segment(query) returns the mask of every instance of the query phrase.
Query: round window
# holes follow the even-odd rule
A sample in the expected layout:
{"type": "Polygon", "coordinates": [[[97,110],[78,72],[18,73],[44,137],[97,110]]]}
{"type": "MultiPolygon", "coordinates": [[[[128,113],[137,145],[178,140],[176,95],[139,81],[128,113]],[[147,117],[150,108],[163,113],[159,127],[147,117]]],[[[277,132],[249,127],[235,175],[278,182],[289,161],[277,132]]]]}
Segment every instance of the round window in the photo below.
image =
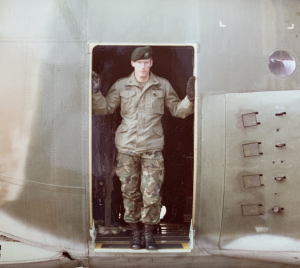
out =
{"type": "Polygon", "coordinates": [[[295,59],[293,58],[289,52],[283,50],[279,50],[274,52],[269,56],[269,68],[272,73],[278,77],[284,78],[289,76],[295,71],[296,65],[295,59]]]}

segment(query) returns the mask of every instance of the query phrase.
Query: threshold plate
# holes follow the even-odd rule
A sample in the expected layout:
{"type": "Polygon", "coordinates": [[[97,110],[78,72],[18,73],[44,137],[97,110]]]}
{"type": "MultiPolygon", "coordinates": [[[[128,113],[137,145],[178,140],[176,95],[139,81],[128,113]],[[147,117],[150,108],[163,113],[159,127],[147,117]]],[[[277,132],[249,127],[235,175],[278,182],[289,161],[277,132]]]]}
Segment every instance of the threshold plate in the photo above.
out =
{"type": "Polygon", "coordinates": [[[173,251],[180,252],[190,252],[191,248],[189,247],[188,243],[168,243],[158,244],[158,250],[148,250],[144,249],[138,250],[134,250],[130,248],[129,243],[97,243],[94,250],[96,252],[121,252],[142,253],[146,253],[169,252],[175,252],[173,251]]]}

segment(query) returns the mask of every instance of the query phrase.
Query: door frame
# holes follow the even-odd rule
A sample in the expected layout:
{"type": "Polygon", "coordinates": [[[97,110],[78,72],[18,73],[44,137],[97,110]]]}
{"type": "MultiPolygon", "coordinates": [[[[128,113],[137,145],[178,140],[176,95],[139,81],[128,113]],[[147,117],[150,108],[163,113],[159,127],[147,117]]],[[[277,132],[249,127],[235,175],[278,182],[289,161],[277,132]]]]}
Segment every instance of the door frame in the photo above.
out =
{"type": "MultiPolygon", "coordinates": [[[[92,85],[92,63],[93,51],[94,47],[99,46],[191,46],[194,48],[193,71],[193,75],[196,76],[195,86],[194,119],[194,163],[193,186],[193,199],[192,220],[193,230],[195,223],[196,201],[196,194],[197,176],[198,178],[197,169],[197,159],[198,146],[198,140],[200,137],[200,133],[198,133],[199,127],[199,117],[200,113],[199,106],[199,101],[197,100],[199,89],[198,64],[198,53],[200,53],[200,44],[195,42],[177,43],[99,43],[93,42],[88,44],[89,66],[89,109],[88,113],[89,117],[89,202],[90,230],[93,230],[93,215],[92,192],[92,93],[91,89],[92,85]]],[[[199,161],[200,164],[200,158],[199,161]]]]}

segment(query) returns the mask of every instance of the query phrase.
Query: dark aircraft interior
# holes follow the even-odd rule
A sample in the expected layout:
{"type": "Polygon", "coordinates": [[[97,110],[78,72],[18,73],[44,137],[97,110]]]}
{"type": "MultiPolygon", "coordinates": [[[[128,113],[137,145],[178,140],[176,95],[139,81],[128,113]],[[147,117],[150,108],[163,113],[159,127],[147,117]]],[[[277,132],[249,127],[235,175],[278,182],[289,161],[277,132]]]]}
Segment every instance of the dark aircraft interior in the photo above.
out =
{"type": "MultiPolygon", "coordinates": [[[[157,241],[166,235],[173,236],[188,241],[189,232],[192,215],[194,138],[193,130],[194,114],[185,119],[173,118],[165,106],[165,112],[162,118],[165,140],[163,153],[165,164],[165,177],[162,189],[162,204],[161,223],[155,228],[157,241]]],[[[123,219],[124,211],[122,200],[121,185],[119,180],[115,173],[117,151],[114,142],[115,132],[122,119],[120,115],[120,107],[113,114],[104,116],[92,114],[92,156],[93,218],[97,228],[104,227],[114,227],[127,226],[123,219]]],[[[151,71],[155,74],[168,80],[182,100],[186,95],[186,84],[189,77],[193,75],[194,48],[189,46],[152,46],[153,52],[153,64],[151,71]]],[[[92,62],[92,70],[100,75],[102,84],[101,89],[102,93],[105,97],[110,88],[118,79],[129,76],[133,70],[130,61],[130,55],[136,46],[96,46],[93,51],[92,62]]],[[[130,230],[116,234],[111,234],[104,239],[112,241],[120,241],[120,237],[127,237],[129,242],[130,230]]],[[[98,243],[104,236],[97,235],[98,243]]]]}

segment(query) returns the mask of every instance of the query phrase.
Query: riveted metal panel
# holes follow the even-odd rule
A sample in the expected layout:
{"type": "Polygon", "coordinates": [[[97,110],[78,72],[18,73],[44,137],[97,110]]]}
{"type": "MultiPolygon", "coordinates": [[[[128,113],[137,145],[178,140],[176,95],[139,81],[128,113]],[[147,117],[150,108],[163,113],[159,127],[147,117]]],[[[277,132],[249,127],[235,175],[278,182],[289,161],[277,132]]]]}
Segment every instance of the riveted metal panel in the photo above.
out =
{"type": "MultiPolygon", "coordinates": [[[[232,258],[221,256],[208,256],[204,257],[194,257],[193,259],[193,263],[192,268],[197,268],[201,267],[210,268],[217,268],[215,267],[222,268],[255,268],[260,268],[258,267],[265,268],[287,268],[285,264],[276,263],[270,262],[258,261],[246,259],[242,259],[232,258]]],[[[288,267],[291,268],[293,267],[288,267]]]]}
{"type": "Polygon", "coordinates": [[[118,0],[113,2],[93,0],[89,1],[88,34],[88,38],[92,41],[111,42],[136,43],[146,42],[151,43],[181,43],[184,41],[189,41],[194,40],[196,34],[200,26],[198,22],[199,17],[199,1],[187,0],[184,5],[179,1],[166,1],[162,2],[158,0],[148,1],[141,1],[131,0],[130,3],[118,0]],[[117,19],[112,19],[108,14],[112,14],[117,19]],[[129,21],[128,16],[129,14],[134,14],[129,21]],[[101,35],[98,33],[101,28],[101,35]]]}
{"type": "Polygon", "coordinates": [[[0,40],[5,41],[23,41],[27,40],[31,42],[86,42],[86,27],[87,5],[87,1],[77,0],[45,0],[41,1],[37,0],[31,0],[29,1],[1,1],[0,6],[1,13],[0,14],[1,19],[0,30],[0,40]]]}
{"type": "Polygon", "coordinates": [[[86,1],[52,0],[32,1],[0,1],[0,8],[0,49],[0,70],[2,74],[0,83],[1,91],[0,107],[2,116],[0,123],[4,127],[1,131],[0,197],[0,232],[24,242],[52,249],[65,250],[78,256],[86,256],[88,237],[87,201],[88,163],[88,96],[86,74],[86,1]]]}
{"type": "Polygon", "coordinates": [[[195,222],[196,224],[196,243],[204,250],[211,248],[218,248],[219,237],[221,229],[223,202],[224,178],[225,152],[225,95],[203,95],[200,107],[202,107],[202,125],[201,156],[198,153],[198,162],[201,158],[201,165],[198,164],[198,168],[201,175],[197,182],[197,190],[196,201],[197,201],[195,222]]]}
{"type": "Polygon", "coordinates": [[[89,7],[88,28],[87,35],[90,42],[116,43],[184,43],[192,39],[200,44],[199,63],[199,72],[201,79],[201,92],[249,92],[297,89],[300,82],[299,67],[289,79],[277,79],[268,69],[268,55],[274,50],[280,48],[291,52],[298,62],[300,39],[300,29],[296,27],[290,31],[287,27],[300,24],[300,18],[295,11],[299,9],[299,0],[289,0],[288,4],[283,0],[274,1],[216,0],[209,1],[203,0],[189,0],[184,2],[171,0],[162,1],[132,0],[129,5],[127,1],[116,0],[111,3],[104,0],[89,0],[89,7]],[[111,19],[112,14],[119,19],[111,19]],[[134,14],[129,20],[128,14],[134,14]]]}
{"type": "Polygon", "coordinates": [[[43,261],[39,262],[23,263],[5,264],[1,264],[0,267],[3,268],[60,268],[62,267],[59,260],[57,259],[58,260],[43,261]]]}
{"type": "Polygon", "coordinates": [[[77,260],[70,260],[69,258],[63,257],[65,258],[60,258],[60,261],[62,268],[76,268],[81,267],[80,262],[77,260]]]}
{"type": "Polygon", "coordinates": [[[1,246],[0,254],[1,252],[0,261],[0,267],[4,264],[18,262],[32,262],[37,260],[38,259],[45,261],[48,260],[52,260],[57,259],[61,256],[60,252],[46,250],[42,248],[34,247],[20,242],[0,240],[0,248],[1,246]]]}
{"type": "Polygon", "coordinates": [[[300,146],[300,141],[299,137],[300,129],[299,121],[300,115],[299,105],[300,101],[300,91],[287,91],[283,92],[270,92],[235,94],[226,94],[226,166],[225,189],[221,243],[221,247],[227,249],[236,249],[245,247],[248,249],[257,250],[257,243],[248,242],[255,236],[257,241],[264,239],[263,250],[298,250],[300,243],[300,236],[298,230],[299,193],[300,189],[299,179],[300,175],[298,162],[300,146]],[[260,147],[264,155],[244,156],[243,144],[253,143],[261,142],[260,147]],[[257,117],[261,124],[249,127],[244,127],[241,115],[252,112],[258,112],[257,117]],[[264,187],[255,187],[245,188],[243,178],[261,173],[260,179],[264,187]],[[285,208],[277,214],[271,210],[276,206],[285,208]],[[278,176],[287,176],[281,181],[274,180],[278,176]],[[280,143],[285,143],[286,147],[275,147],[280,143]],[[289,244],[283,247],[281,240],[289,244]]]}
{"type": "MultiPolygon", "coordinates": [[[[77,111],[71,103],[64,108],[68,98],[61,91],[51,92],[60,83],[70,91],[72,86],[60,80],[57,68],[59,60],[56,43],[85,42],[86,1],[77,0],[45,0],[17,1],[1,0],[0,5],[0,40],[7,43],[1,43],[1,58],[0,69],[5,75],[1,76],[0,86],[6,90],[0,106],[5,116],[1,118],[7,130],[1,133],[1,150],[4,154],[1,169],[7,175],[15,179],[22,179],[22,184],[17,180],[11,180],[9,188],[6,181],[1,183],[1,208],[1,219],[6,219],[5,228],[0,223],[0,229],[9,228],[25,233],[32,222],[37,222],[28,213],[38,197],[41,201],[40,207],[45,209],[47,201],[52,201],[44,212],[39,211],[46,230],[43,240],[34,240],[38,243],[53,241],[48,232],[55,230],[64,209],[70,209],[64,220],[70,219],[74,205],[80,207],[84,212],[85,204],[84,195],[77,199],[69,202],[65,201],[70,195],[75,187],[86,187],[87,182],[86,155],[87,110],[85,89],[87,85],[82,80],[82,86],[74,89],[77,95],[71,98],[70,103],[80,96],[82,109],[77,111]],[[70,118],[64,114],[61,119],[59,114],[75,112],[81,113],[81,137],[77,136],[78,127],[74,130],[78,148],[72,147],[74,140],[65,141],[64,136],[70,136],[73,123],[63,124],[70,118]],[[47,58],[36,56],[40,60],[32,61],[27,53],[32,46],[34,51],[43,50],[47,58]],[[37,104],[38,109],[34,111],[36,117],[27,116],[28,108],[33,103],[37,104]],[[40,192],[30,189],[35,187],[37,182],[47,183],[40,192]],[[28,65],[36,67],[39,71],[27,76],[28,65]],[[82,162],[80,172],[71,165],[71,158],[75,163],[82,162]],[[66,158],[69,150],[71,154],[77,153],[83,155],[80,162],[75,154],[66,158]],[[60,192],[61,186],[70,186],[71,190],[60,192]],[[28,220],[27,228],[19,226],[28,220]],[[17,107],[24,107],[27,114],[21,114],[22,109],[17,107]],[[61,197],[60,193],[65,193],[60,202],[55,200],[61,197]],[[48,67],[40,69],[44,62],[48,67]],[[72,208],[63,207],[63,202],[72,208]],[[30,181],[33,176],[39,180],[30,181]],[[56,212],[60,205],[62,212],[56,212]],[[41,43],[49,43],[48,48],[41,43]],[[34,90],[39,87],[38,95],[34,90]],[[24,180],[26,187],[21,187],[24,180]],[[54,106],[57,112],[51,111],[54,106]],[[55,127],[50,126],[54,121],[55,127]],[[37,87],[31,87],[36,83],[37,87]]],[[[201,42],[201,53],[196,56],[200,64],[197,76],[201,81],[201,93],[222,92],[275,91],[299,88],[300,79],[298,67],[292,77],[284,80],[275,78],[267,69],[267,57],[273,49],[282,48],[292,52],[298,64],[300,27],[288,30],[291,24],[298,25],[300,21],[298,0],[258,1],[231,0],[187,1],[183,4],[179,1],[148,1],[144,0],[132,1],[110,1],[89,0],[88,41],[115,42],[184,43],[189,40],[201,42]]],[[[197,209],[201,207],[204,217],[196,219],[196,228],[198,232],[219,234],[222,189],[220,179],[222,171],[218,163],[209,164],[207,169],[203,164],[203,182],[197,181],[197,189],[203,186],[196,205],[197,209]],[[214,193],[214,197],[205,195],[206,187],[214,193]],[[211,204],[211,217],[209,207],[199,205],[203,195],[202,204],[211,204]],[[219,166],[216,170],[211,169],[212,174],[208,174],[209,167],[219,166]]],[[[202,140],[204,147],[203,152],[208,160],[201,160],[204,164],[215,159],[224,164],[224,146],[220,138],[223,131],[217,132],[224,127],[214,126],[203,117],[203,132],[208,138],[209,134],[205,128],[218,139],[211,150],[202,140]]],[[[78,69],[69,62],[62,73],[72,79],[73,70],[78,75],[78,69]]],[[[217,118],[209,117],[209,112],[217,107],[205,107],[202,114],[213,120],[217,118]]],[[[83,220],[77,230],[83,227],[83,232],[89,228],[84,225],[85,212],[82,216],[83,220]]],[[[257,174],[256,170],[240,174],[239,183],[244,175],[257,174]]],[[[274,159],[272,165],[288,163],[280,159],[274,159]]],[[[70,46],[69,55],[78,53],[74,46],[70,46]]],[[[74,115],[73,120],[78,123],[79,115],[74,115]]],[[[56,242],[61,247],[66,244],[60,241],[56,242]]],[[[259,187],[258,191],[265,191],[266,187],[259,187]]],[[[83,62],[89,62],[83,56],[83,62]]],[[[34,239],[29,237],[30,231],[25,238],[34,239]]],[[[228,231],[225,223],[224,232],[228,231]]],[[[289,176],[283,183],[288,182],[289,176]]],[[[261,108],[265,104],[260,102],[261,108]]]]}

